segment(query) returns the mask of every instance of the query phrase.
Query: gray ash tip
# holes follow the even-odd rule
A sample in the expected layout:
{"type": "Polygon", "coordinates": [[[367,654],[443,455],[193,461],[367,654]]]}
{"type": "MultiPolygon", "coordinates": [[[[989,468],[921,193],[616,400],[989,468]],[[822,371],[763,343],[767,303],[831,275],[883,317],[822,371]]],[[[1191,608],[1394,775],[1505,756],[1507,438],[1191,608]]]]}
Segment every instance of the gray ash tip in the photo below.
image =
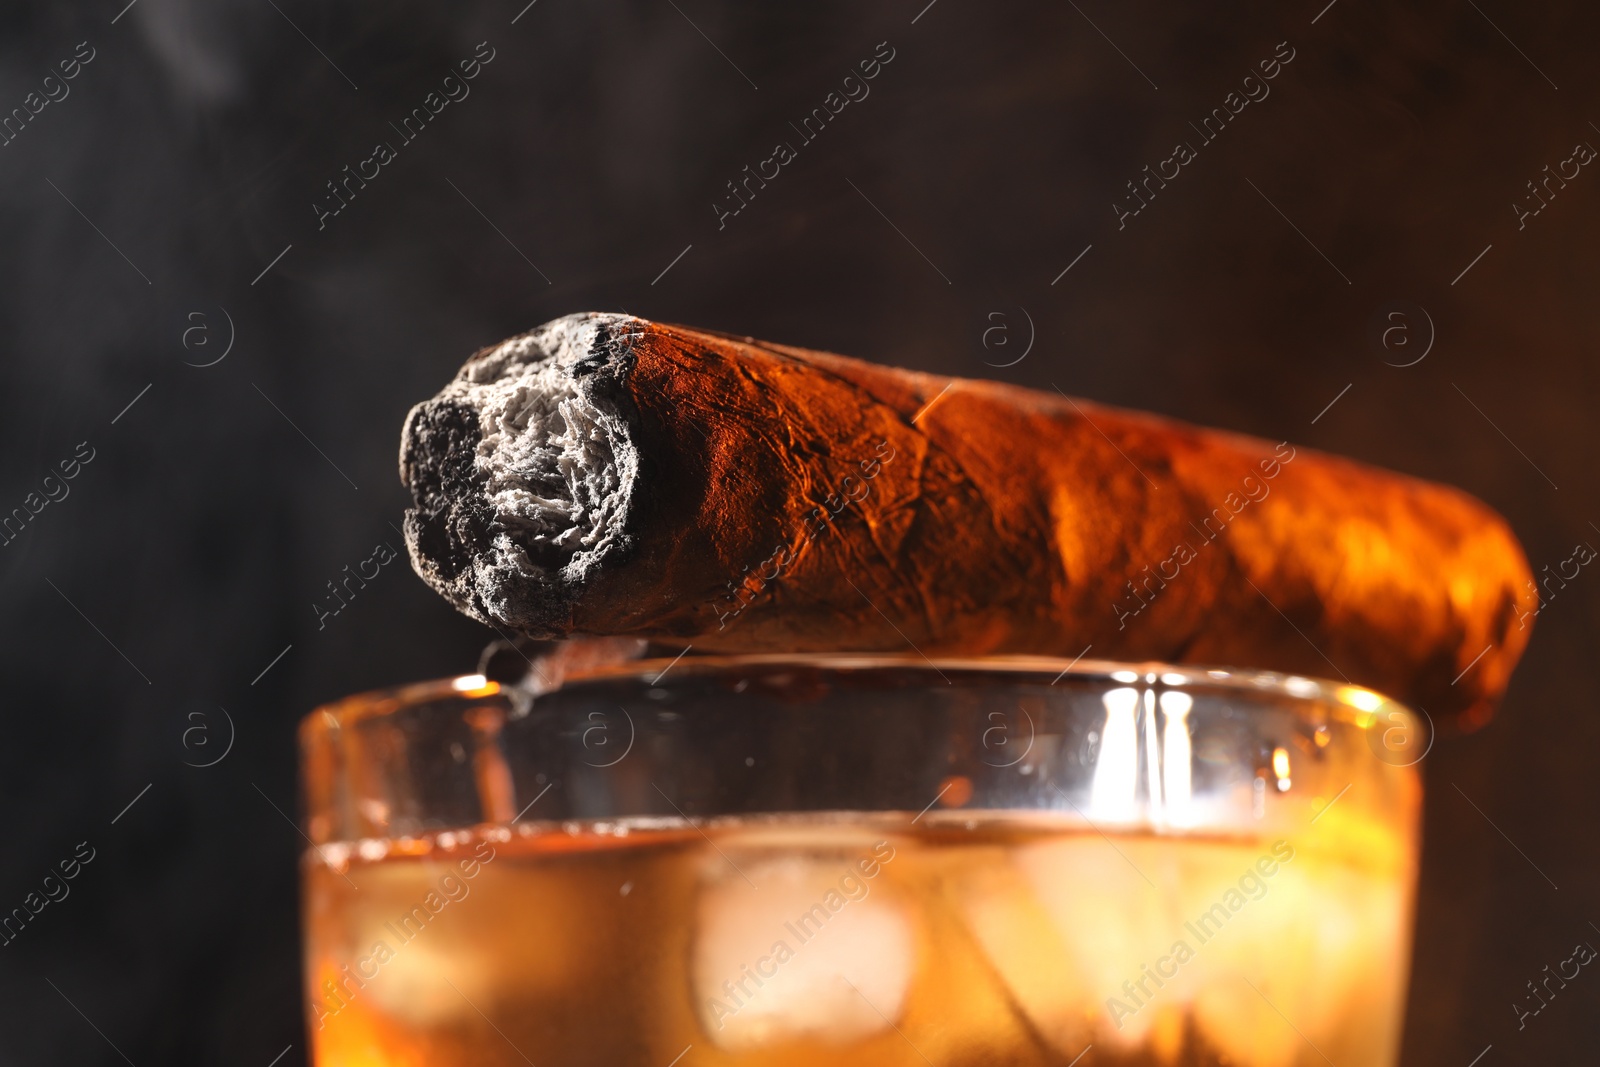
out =
{"type": "Polygon", "coordinates": [[[481,621],[534,636],[557,636],[581,585],[596,568],[627,550],[626,522],[638,473],[638,451],[619,405],[631,363],[631,339],[644,323],[628,316],[591,313],[564,317],[475,355],[437,396],[414,407],[407,417],[401,441],[400,472],[415,505],[405,513],[404,534],[416,572],[461,611],[481,621]]]}

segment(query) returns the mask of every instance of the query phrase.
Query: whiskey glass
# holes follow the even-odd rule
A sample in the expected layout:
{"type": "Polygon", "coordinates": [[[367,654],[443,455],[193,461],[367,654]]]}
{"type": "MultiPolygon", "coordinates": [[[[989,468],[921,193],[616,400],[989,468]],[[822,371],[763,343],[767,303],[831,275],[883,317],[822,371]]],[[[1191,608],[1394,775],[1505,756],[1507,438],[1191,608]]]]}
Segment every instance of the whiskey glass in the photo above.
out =
{"type": "Polygon", "coordinates": [[[639,660],[597,669],[541,694],[474,675],[358,695],[316,710],[303,722],[305,987],[314,1061],[320,1067],[559,1065],[565,1067],[1066,1065],[1092,1048],[1094,1065],[1392,1066],[1403,1026],[1418,842],[1420,721],[1398,703],[1360,687],[1264,672],[1034,658],[923,659],[917,656],[790,655],[639,660]]]}

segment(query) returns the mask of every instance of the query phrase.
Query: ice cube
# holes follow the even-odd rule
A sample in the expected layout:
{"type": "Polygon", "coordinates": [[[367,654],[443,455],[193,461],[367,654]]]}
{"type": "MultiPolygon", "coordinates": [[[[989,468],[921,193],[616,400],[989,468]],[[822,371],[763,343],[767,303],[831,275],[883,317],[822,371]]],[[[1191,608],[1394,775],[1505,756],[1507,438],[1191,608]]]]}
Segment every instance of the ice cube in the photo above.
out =
{"type": "Polygon", "coordinates": [[[916,964],[913,906],[882,877],[881,861],[871,864],[875,876],[864,875],[857,853],[766,856],[727,845],[723,855],[707,856],[708,869],[722,872],[703,885],[698,906],[692,965],[696,1005],[704,1030],[714,1043],[728,1050],[750,1050],[799,1039],[846,1045],[888,1029],[903,1009],[916,964]]]}
{"type": "Polygon", "coordinates": [[[419,939],[409,944],[397,943],[394,953],[368,988],[374,1003],[388,1013],[418,1025],[436,1025],[474,1016],[473,1003],[493,1004],[494,990],[485,978],[493,972],[483,957],[460,944],[419,939]]]}
{"type": "Polygon", "coordinates": [[[454,866],[432,862],[385,863],[359,872],[361,889],[345,922],[351,934],[346,956],[338,961],[367,982],[354,996],[391,1016],[431,1025],[476,1016],[504,998],[549,994],[587,976],[593,958],[586,937],[595,906],[589,883],[551,871],[513,867],[511,859],[501,858],[481,867],[473,880],[457,878],[454,866]],[[513,946],[536,945],[539,951],[519,951],[513,946]]]}
{"type": "Polygon", "coordinates": [[[1245,1067],[1267,1067],[1296,1062],[1310,1062],[1316,1056],[1296,1058],[1302,1051],[1309,1052],[1302,1037],[1279,1012],[1275,1004],[1283,992],[1281,988],[1246,982],[1240,977],[1230,981],[1219,978],[1209,982],[1198,993],[1195,1004],[1195,1014],[1203,1039],[1218,1051],[1223,1061],[1245,1067]]]}
{"type": "Polygon", "coordinates": [[[437,880],[449,870],[431,862],[379,864],[360,872],[362,891],[355,899],[348,920],[351,937],[347,958],[339,960],[351,1000],[420,1024],[433,1025],[473,1014],[470,1002],[492,1002],[494,969],[481,941],[461,936],[479,902],[453,903],[438,890],[437,880]]]}
{"type": "Polygon", "coordinates": [[[1276,1005],[1303,1026],[1321,1030],[1345,1015],[1349,990],[1361,982],[1361,965],[1374,957],[1367,914],[1383,910],[1362,889],[1303,860],[1281,866],[1270,879],[1251,872],[1267,848],[1257,843],[1121,835],[1108,839],[1088,835],[1028,844],[952,874],[964,920],[1034,1031],[1071,1057],[1091,1040],[1127,1051],[1139,1046],[1162,1062],[1174,1062],[1182,1050],[1184,1021],[1192,1012],[1210,1040],[1242,1065],[1272,1063],[1258,1048],[1280,1046],[1282,1019],[1249,986],[1274,983],[1276,1005]]]}
{"type": "Polygon", "coordinates": [[[951,874],[960,915],[1013,1004],[1025,1017],[1028,1025],[1059,1051],[1076,1053],[1088,1043],[1097,1006],[1092,991],[1085,983],[1051,916],[1043,907],[1029,880],[997,849],[993,855],[981,855],[951,874]]]}
{"type": "Polygon", "coordinates": [[[1270,1051],[1278,1046],[1306,1048],[1308,1042],[1339,1060],[1348,1060],[1359,1046],[1358,1062],[1375,1062],[1390,1054],[1395,1028],[1386,1021],[1398,1017],[1395,1005],[1403,1000],[1406,891],[1403,885],[1302,849],[1268,881],[1265,895],[1246,904],[1202,951],[1207,987],[1194,1006],[1197,1025],[1210,1043],[1244,1065],[1277,1063],[1270,1051]]]}
{"type": "Polygon", "coordinates": [[[1143,968],[1171,955],[1175,945],[1184,936],[1177,886],[1182,877],[1158,842],[1128,838],[1111,841],[1096,835],[1039,843],[1017,849],[1014,862],[1064,948],[1061,996],[1071,995],[1081,1016],[1092,1017],[1107,1041],[1127,1047],[1144,1043],[1164,1012],[1185,1002],[1188,984],[1182,970],[1159,984],[1143,968]]]}

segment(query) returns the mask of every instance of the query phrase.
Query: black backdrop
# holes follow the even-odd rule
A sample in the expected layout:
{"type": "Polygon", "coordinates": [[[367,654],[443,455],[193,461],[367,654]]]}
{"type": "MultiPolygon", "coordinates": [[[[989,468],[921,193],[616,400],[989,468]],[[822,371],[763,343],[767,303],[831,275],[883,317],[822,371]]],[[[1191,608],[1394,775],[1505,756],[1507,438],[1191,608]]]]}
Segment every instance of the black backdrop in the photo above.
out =
{"type": "MultiPolygon", "coordinates": [[[[1593,7],[1463,0],[1128,5],[933,2],[732,5],[713,0],[355,5],[304,0],[9,0],[0,11],[0,113],[17,108],[0,152],[0,513],[50,500],[0,551],[0,794],[9,840],[0,870],[0,912],[18,905],[85,840],[95,858],[0,954],[0,1063],[260,1064],[303,1057],[297,954],[294,722],[316,702],[368,687],[463,670],[487,637],[396,564],[319,629],[313,600],[393,532],[405,500],[394,472],[399,421],[475,348],[570,310],[622,310],[953,374],[996,377],[1319,447],[1466,487],[1507,513],[1538,569],[1600,539],[1595,473],[1595,240],[1600,184],[1573,146],[1599,143],[1593,7]],[[742,177],[885,40],[894,57],[820,135],[719,229],[727,181],[742,177]],[[1191,129],[1283,43],[1294,56],[1211,143],[1191,129]],[[474,51],[493,58],[409,142],[394,127],[474,51]],[[1181,139],[1199,150],[1136,216],[1126,183],[1161,165],[1181,139]],[[372,177],[336,215],[317,217],[346,165],[372,177]],[[84,442],[91,458],[70,482],[45,479],[84,442]],[[1564,169],[1540,212],[1527,185],[1564,169]],[[381,140],[395,158],[366,165],[381,140]]],[[[1541,1063],[1592,1059],[1599,979],[1582,977],[1519,1033],[1512,1007],[1530,979],[1597,933],[1594,622],[1600,579],[1584,572],[1548,604],[1500,719],[1479,734],[1441,741],[1427,759],[1427,838],[1406,1064],[1541,1063]]]]}

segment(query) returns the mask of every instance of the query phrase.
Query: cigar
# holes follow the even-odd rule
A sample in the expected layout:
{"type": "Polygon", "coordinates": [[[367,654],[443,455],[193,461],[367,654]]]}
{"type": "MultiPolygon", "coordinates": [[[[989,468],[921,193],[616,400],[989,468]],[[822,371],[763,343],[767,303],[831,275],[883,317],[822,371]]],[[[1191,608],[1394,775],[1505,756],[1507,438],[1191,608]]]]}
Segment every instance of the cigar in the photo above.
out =
{"type": "Polygon", "coordinates": [[[1487,719],[1528,639],[1537,602],[1524,552],[1502,517],[1464,492],[1297,447],[988,381],[943,378],[822,353],[615,314],[566,316],[473,355],[439,395],[412,408],[404,427],[399,467],[414,500],[403,528],[414,569],[463,613],[541,641],[585,634],[681,642],[703,652],[901,652],[934,658],[1011,654],[1213,665],[1312,675],[1372,688],[1470,728],[1487,719]]]}

